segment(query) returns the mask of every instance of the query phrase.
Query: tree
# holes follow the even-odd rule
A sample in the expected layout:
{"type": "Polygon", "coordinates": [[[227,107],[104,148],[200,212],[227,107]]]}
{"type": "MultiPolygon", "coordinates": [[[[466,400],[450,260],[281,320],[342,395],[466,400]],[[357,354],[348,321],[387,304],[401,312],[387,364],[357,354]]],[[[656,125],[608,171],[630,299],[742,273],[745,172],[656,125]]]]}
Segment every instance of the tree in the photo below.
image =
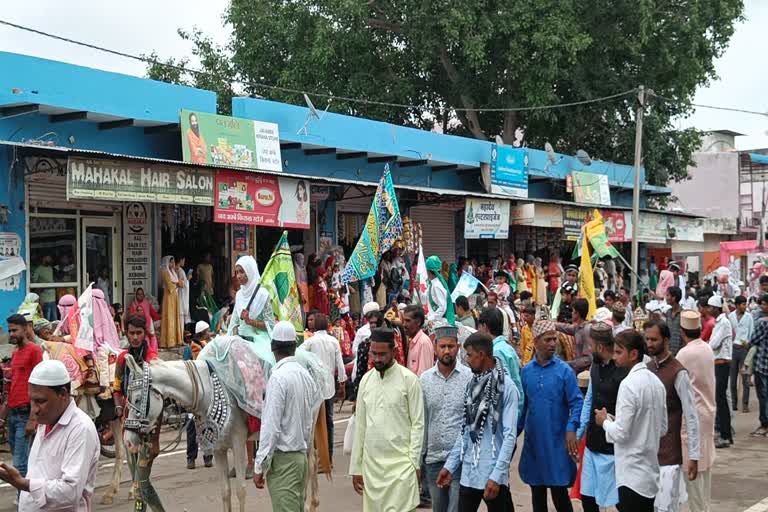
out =
{"type": "MultiPolygon", "coordinates": [[[[690,103],[697,88],[715,77],[713,61],[722,54],[743,12],[742,0],[663,0],[649,1],[609,0],[396,0],[232,0],[224,18],[234,29],[226,49],[218,48],[199,32],[184,35],[193,42],[205,69],[213,72],[212,89],[222,86],[231,98],[232,89],[226,77],[242,80],[243,93],[264,95],[279,101],[304,103],[300,95],[287,89],[410,106],[404,108],[334,99],[331,110],[425,128],[439,124],[447,131],[486,140],[499,133],[506,143],[513,140],[516,127],[525,127],[527,143],[534,148],[551,141],[557,151],[571,154],[581,147],[598,159],[631,163],[634,157],[635,95],[630,93],[602,102],[560,109],[512,111],[472,111],[479,107],[529,107],[587,100],[629,91],[642,83],[657,94],[649,99],[644,130],[645,164],[651,184],[684,178],[701,135],[695,130],[676,130],[671,120],[691,113],[690,103]],[[271,84],[282,89],[263,88],[252,83],[271,84]]],[[[158,76],[161,64],[150,68],[150,76],[158,76]]]]}

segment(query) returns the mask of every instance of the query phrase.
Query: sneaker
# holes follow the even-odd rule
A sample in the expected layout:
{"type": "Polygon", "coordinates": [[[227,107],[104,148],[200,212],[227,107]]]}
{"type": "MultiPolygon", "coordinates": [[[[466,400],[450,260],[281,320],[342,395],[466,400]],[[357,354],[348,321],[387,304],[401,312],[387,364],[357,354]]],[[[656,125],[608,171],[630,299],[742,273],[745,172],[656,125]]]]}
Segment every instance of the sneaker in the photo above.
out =
{"type": "Polygon", "coordinates": [[[715,447],[718,448],[726,448],[730,447],[731,443],[730,441],[720,438],[715,443],[715,447]]]}
{"type": "Polygon", "coordinates": [[[193,470],[196,468],[196,464],[194,459],[188,459],[187,462],[187,469],[189,470],[193,470]]]}
{"type": "Polygon", "coordinates": [[[768,431],[768,429],[767,429],[763,427],[758,427],[756,430],[751,433],[750,434],[751,437],[758,437],[765,436],[768,431]]]}
{"type": "Polygon", "coordinates": [[[204,459],[204,467],[209,468],[213,466],[213,457],[211,456],[204,456],[203,461],[204,459]]]}

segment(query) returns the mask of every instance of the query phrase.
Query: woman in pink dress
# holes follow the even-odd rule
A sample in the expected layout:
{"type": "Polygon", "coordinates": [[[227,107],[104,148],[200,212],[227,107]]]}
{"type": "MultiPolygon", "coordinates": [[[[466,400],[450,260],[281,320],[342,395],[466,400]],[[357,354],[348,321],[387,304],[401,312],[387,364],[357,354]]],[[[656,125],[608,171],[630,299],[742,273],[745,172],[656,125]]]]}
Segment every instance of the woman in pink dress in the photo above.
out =
{"type": "Polygon", "coordinates": [[[154,331],[154,321],[158,321],[162,318],[154,309],[149,301],[146,299],[144,291],[142,288],[136,288],[133,301],[129,307],[129,316],[135,314],[140,314],[144,316],[148,330],[147,335],[146,335],[150,349],[157,352],[158,348],[157,338],[154,331]]]}

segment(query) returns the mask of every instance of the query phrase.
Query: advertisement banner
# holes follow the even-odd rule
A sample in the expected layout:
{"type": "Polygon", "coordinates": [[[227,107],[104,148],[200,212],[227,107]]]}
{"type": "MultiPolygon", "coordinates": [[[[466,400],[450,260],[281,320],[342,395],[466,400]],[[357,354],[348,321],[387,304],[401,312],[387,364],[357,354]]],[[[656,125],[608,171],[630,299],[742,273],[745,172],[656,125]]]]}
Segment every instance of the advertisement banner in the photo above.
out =
{"type": "Polygon", "coordinates": [[[279,132],[277,124],[200,112],[182,110],[180,120],[182,139],[183,160],[190,163],[223,165],[278,172],[282,172],[282,161],[280,149],[279,132]]]}
{"type": "Polygon", "coordinates": [[[156,202],[175,204],[189,204],[213,206],[214,170],[185,167],[139,161],[96,159],[89,159],[78,157],[68,157],[67,200],[82,198],[102,200],[156,202]]]}
{"type": "Polygon", "coordinates": [[[607,206],[611,205],[611,202],[607,175],[586,172],[572,171],[574,201],[578,203],[585,204],[603,205],[607,206]]]}
{"type": "Polygon", "coordinates": [[[603,218],[606,234],[610,242],[622,242],[631,241],[632,230],[631,217],[631,212],[610,210],[601,210],[601,214],[603,218]]]}
{"type": "Polygon", "coordinates": [[[17,290],[20,286],[22,281],[22,273],[26,268],[25,261],[22,252],[21,238],[17,233],[11,232],[0,232],[0,290],[7,291],[17,290]]]}
{"type": "Polygon", "coordinates": [[[582,228],[587,223],[588,209],[576,208],[564,206],[562,210],[563,218],[563,227],[565,240],[574,241],[578,240],[580,236],[582,228]]]}
{"type": "Polygon", "coordinates": [[[152,271],[151,259],[152,255],[152,247],[149,222],[149,208],[143,203],[134,202],[125,204],[123,210],[123,224],[124,228],[123,241],[123,267],[125,286],[129,293],[133,293],[137,288],[141,288],[146,292],[150,292],[150,287],[152,271]]]}
{"type": "Polygon", "coordinates": [[[677,217],[669,217],[668,221],[670,229],[674,231],[674,239],[682,241],[700,242],[704,242],[704,229],[703,222],[699,219],[693,219],[677,217]]]}
{"type": "Polygon", "coordinates": [[[476,198],[467,198],[465,205],[465,223],[464,225],[465,239],[507,239],[509,235],[510,202],[505,200],[482,199],[476,198]]]}
{"type": "Polygon", "coordinates": [[[662,214],[657,214],[640,212],[640,221],[638,227],[638,238],[639,242],[650,243],[666,243],[667,237],[667,216],[662,214]]]}
{"type": "Polygon", "coordinates": [[[217,171],[216,176],[216,195],[214,209],[214,221],[222,223],[243,224],[302,229],[310,229],[310,187],[307,181],[254,173],[231,171],[217,171]]]}
{"type": "Polygon", "coordinates": [[[510,146],[493,144],[492,148],[490,169],[491,183],[491,193],[507,195],[511,197],[528,198],[528,165],[527,150],[523,148],[517,148],[510,146]]]}

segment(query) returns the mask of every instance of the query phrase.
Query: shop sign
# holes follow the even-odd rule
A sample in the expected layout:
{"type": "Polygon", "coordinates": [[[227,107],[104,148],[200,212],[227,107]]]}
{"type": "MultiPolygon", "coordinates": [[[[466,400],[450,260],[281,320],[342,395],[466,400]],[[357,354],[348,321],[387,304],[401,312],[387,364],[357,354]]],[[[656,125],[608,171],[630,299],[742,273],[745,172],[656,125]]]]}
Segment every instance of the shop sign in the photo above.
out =
{"type": "Polygon", "coordinates": [[[562,228],[563,215],[561,207],[557,205],[534,203],[519,203],[510,206],[510,224],[516,225],[552,228],[562,228]]]}
{"type": "Polygon", "coordinates": [[[673,239],[682,241],[703,242],[704,240],[704,227],[702,221],[699,219],[695,219],[676,217],[670,216],[668,220],[670,231],[670,236],[674,232],[673,239]]]}
{"type": "Polygon", "coordinates": [[[528,163],[527,150],[523,148],[517,148],[512,146],[492,144],[492,148],[490,169],[491,183],[491,193],[505,195],[512,197],[523,198],[528,198],[528,163]]]}
{"type": "Polygon", "coordinates": [[[631,212],[611,210],[601,210],[606,233],[610,242],[624,242],[631,241],[632,229],[631,212]]]}
{"type": "Polygon", "coordinates": [[[603,205],[607,206],[611,205],[610,193],[607,175],[577,171],[572,171],[572,175],[574,199],[575,203],[586,204],[603,205]]]}
{"type": "Polygon", "coordinates": [[[68,162],[67,185],[67,200],[84,198],[101,200],[155,202],[173,204],[191,204],[213,206],[214,171],[209,169],[127,160],[88,159],[79,157],[69,157],[68,162]]]}
{"type": "Polygon", "coordinates": [[[218,171],[216,175],[216,194],[214,208],[214,220],[221,223],[244,224],[303,229],[310,229],[310,192],[309,183],[305,180],[299,180],[255,173],[249,173],[234,171],[218,171]]]}
{"type": "Polygon", "coordinates": [[[646,243],[666,243],[667,237],[667,231],[668,223],[667,216],[662,214],[646,213],[641,212],[639,224],[637,228],[638,234],[638,241],[646,243]]]}
{"type": "Polygon", "coordinates": [[[582,228],[587,223],[588,209],[576,208],[564,206],[562,210],[563,218],[563,227],[565,240],[574,241],[578,240],[580,236],[582,228]]]}
{"type": "Polygon", "coordinates": [[[151,264],[152,248],[149,222],[148,205],[138,202],[133,202],[123,205],[123,227],[124,231],[123,242],[123,272],[126,289],[132,294],[138,288],[142,288],[145,292],[149,292],[151,279],[151,264]]]}
{"type": "Polygon", "coordinates": [[[510,203],[506,200],[483,199],[477,198],[467,198],[465,205],[465,214],[464,235],[465,239],[507,239],[509,235],[510,203]]]}
{"type": "Polygon", "coordinates": [[[231,166],[277,172],[282,172],[282,161],[280,147],[278,124],[201,112],[182,110],[180,120],[182,139],[183,161],[195,164],[207,164],[231,166]]]}

